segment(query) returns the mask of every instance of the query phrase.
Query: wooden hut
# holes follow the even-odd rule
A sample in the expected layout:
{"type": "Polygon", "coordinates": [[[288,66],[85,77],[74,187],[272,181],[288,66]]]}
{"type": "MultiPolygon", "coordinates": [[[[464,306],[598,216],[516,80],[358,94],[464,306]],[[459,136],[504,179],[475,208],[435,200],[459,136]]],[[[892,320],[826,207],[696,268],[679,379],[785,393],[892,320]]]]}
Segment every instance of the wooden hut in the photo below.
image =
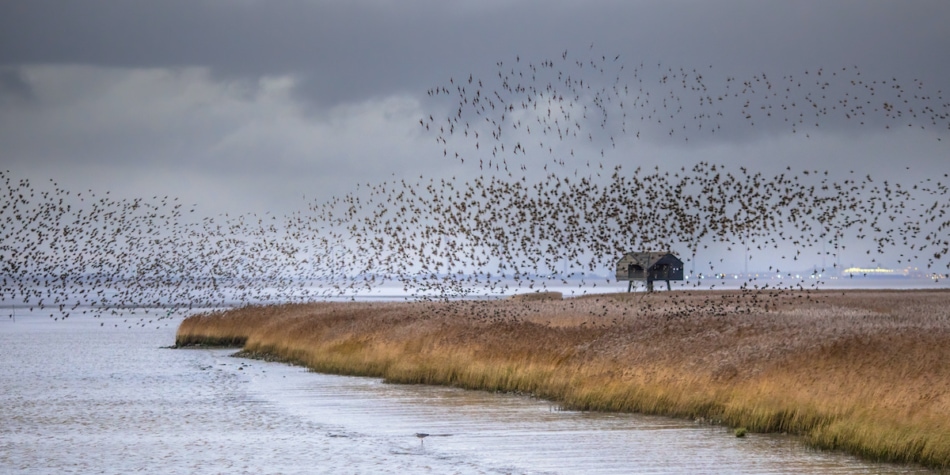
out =
{"type": "Polygon", "coordinates": [[[671,289],[670,280],[684,280],[684,266],[682,261],[670,252],[633,252],[625,254],[617,263],[616,272],[617,281],[628,281],[628,292],[630,292],[635,281],[645,281],[649,292],[653,292],[653,281],[658,280],[665,280],[669,291],[671,289]]]}

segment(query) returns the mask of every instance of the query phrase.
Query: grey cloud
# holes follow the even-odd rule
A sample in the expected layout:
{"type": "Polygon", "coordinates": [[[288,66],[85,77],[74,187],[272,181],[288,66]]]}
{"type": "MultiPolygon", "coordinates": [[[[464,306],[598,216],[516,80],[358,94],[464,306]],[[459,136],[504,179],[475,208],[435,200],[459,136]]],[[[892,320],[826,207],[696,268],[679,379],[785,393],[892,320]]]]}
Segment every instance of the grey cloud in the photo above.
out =
{"type": "Polygon", "coordinates": [[[16,102],[21,103],[31,101],[35,98],[33,89],[27,80],[19,70],[13,69],[0,69],[0,104],[17,101],[16,102]]]}
{"type": "MultiPolygon", "coordinates": [[[[947,89],[950,65],[950,4],[944,1],[886,2],[809,0],[777,2],[743,0],[709,1],[562,1],[468,2],[420,1],[145,0],[7,0],[0,3],[0,98],[36,99],[39,91],[21,71],[27,65],[65,64],[128,70],[139,68],[182,69],[193,66],[208,68],[214,80],[234,81],[253,101],[261,77],[290,75],[297,80],[293,100],[323,118],[333,106],[382,98],[398,93],[416,95],[430,111],[454,105],[425,97],[426,89],[469,76],[494,77],[500,60],[508,67],[520,56],[521,64],[556,58],[566,49],[570,58],[618,54],[627,66],[661,64],[662,68],[713,68],[708,78],[797,75],[808,69],[859,66],[864,77],[918,79],[931,90],[947,89]]],[[[189,171],[196,156],[206,156],[219,138],[255,118],[226,112],[202,122],[201,112],[187,112],[153,128],[111,120],[116,114],[107,108],[91,109],[106,126],[89,133],[84,120],[65,124],[56,108],[35,100],[24,109],[38,119],[23,133],[24,118],[7,113],[8,125],[0,134],[11,138],[0,149],[5,161],[65,160],[113,164],[126,161],[174,163],[189,171]]],[[[749,142],[788,132],[784,123],[757,122],[754,128],[747,125],[732,105],[724,129],[714,140],[731,145],[749,142]]],[[[255,164],[259,151],[252,146],[242,155],[231,156],[226,173],[237,175],[268,166],[263,157],[255,164]]],[[[880,126],[856,130],[839,118],[823,118],[820,130],[848,135],[879,132],[880,126]]],[[[136,118],[149,118],[162,104],[144,103],[136,118]]],[[[672,145],[659,127],[652,134],[657,148],[672,145]]],[[[710,145],[695,134],[686,148],[710,145]]],[[[314,162],[333,162],[318,149],[313,151],[314,162]]],[[[401,164],[398,169],[415,170],[424,160],[401,164]]],[[[868,162],[884,163],[890,157],[869,157],[868,162]]],[[[342,174],[333,184],[350,185],[342,174]]],[[[226,168],[211,159],[204,166],[226,168]]],[[[71,93],[83,95],[78,86],[71,93]]]]}
{"type": "Polygon", "coordinates": [[[712,64],[731,71],[772,71],[808,67],[858,64],[870,71],[916,71],[934,81],[946,77],[950,63],[950,35],[944,26],[950,21],[950,7],[944,2],[885,2],[843,1],[755,2],[734,0],[725,2],[552,2],[530,1],[464,5],[437,1],[383,2],[320,2],[274,1],[227,2],[186,0],[61,2],[48,0],[8,1],[0,5],[0,64],[75,63],[128,67],[208,66],[221,75],[254,75],[293,72],[305,78],[300,94],[318,103],[334,103],[398,91],[418,91],[428,82],[444,79],[449,74],[492,69],[496,61],[520,54],[527,58],[555,54],[565,48],[579,50],[593,42],[603,51],[620,53],[629,61],[660,61],[691,67],[712,64]]]}

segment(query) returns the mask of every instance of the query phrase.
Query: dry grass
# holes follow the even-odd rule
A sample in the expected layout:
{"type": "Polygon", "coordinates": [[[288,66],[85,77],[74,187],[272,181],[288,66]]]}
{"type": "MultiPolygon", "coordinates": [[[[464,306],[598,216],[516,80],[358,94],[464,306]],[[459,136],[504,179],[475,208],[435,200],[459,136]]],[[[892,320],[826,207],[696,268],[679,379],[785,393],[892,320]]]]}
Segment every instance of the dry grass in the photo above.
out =
{"type": "Polygon", "coordinates": [[[950,469],[950,291],[873,291],[749,292],[725,291],[604,295],[562,300],[525,298],[491,301],[436,303],[328,303],[247,308],[189,318],[179,327],[178,344],[239,343],[249,352],[267,354],[323,372],[377,376],[392,382],[454,385],[467,388],[534,394],[576,409],[641,412],[703,419],[756,431],[779,431],[800,434],[817,447],[839,449],[877,460],[912,462],[950,469]]]}
{"type": "Polygon", "coordinates": [[[563,294],[559,292],[548,291],[544,292],[537,292],[514,295],[510,297],[511,300],[523,302],[531,301],[560,300],[563,298],[563,294]]]}

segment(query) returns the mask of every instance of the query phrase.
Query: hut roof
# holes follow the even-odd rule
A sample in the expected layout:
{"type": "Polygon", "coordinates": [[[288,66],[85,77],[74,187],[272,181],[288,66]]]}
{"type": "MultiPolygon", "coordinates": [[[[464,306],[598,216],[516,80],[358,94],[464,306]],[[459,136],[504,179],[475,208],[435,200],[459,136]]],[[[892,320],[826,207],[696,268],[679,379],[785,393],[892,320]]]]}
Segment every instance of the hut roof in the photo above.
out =
{"type": "Polygon", "coordinates": [[[679,260],[677,257],[670,252],[630,252],[632,253],[627,253],[621,258],[621,262],[627,265],[632,264],[636,264],[647,270],[666,256],[671,256],[679,260]]]}

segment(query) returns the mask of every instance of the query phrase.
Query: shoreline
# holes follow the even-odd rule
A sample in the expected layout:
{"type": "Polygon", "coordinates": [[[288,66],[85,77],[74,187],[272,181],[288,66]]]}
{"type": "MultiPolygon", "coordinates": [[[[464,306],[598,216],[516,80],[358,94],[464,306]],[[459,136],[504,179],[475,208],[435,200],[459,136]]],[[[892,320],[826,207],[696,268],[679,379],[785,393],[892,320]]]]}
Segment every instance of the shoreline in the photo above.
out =
{"type": "Polygon", "coordinates": [[[875,461],[919,464],[938,469],[950,468],[950,290],[827,290],[818,291],[679,291],[650,294],[606,294],[563,299],[558,295],[527,294],[499,301],[318,303],[241,308],[192,316],[180,323],[175,345],[222,344],[326,373],[379,377],[389,382],[443,385],[472,389],[529,394],[577,410],[644,413],[710,421],[755,432],[785,432],[798,435],[811,447],[848,452],[875,461]]]}

